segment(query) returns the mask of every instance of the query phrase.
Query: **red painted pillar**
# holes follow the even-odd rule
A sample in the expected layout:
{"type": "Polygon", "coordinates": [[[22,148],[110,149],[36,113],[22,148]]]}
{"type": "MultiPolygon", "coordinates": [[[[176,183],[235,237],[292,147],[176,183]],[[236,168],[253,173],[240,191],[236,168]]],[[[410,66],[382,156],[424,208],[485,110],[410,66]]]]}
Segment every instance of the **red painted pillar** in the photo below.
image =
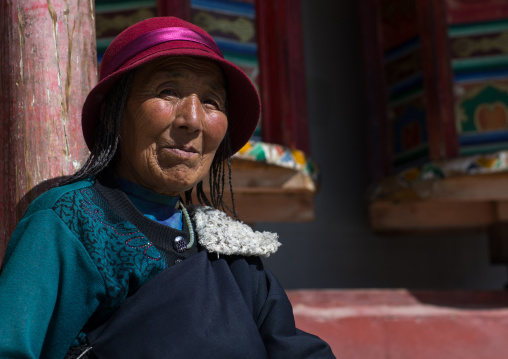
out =
{"type": "Polygon", "coordinates": [[[94,2],[90,0],[11,0],[0,2],[0,119],[1,123],[0,182],[0,262],[3,257],[8,240],[14,228],[30,201],[52,184],[52,179],[70,174],[80,167],[88,153],[81,134],[80,123],[81,107],[85,97],[97,80],[94,10],[94,2]]]}

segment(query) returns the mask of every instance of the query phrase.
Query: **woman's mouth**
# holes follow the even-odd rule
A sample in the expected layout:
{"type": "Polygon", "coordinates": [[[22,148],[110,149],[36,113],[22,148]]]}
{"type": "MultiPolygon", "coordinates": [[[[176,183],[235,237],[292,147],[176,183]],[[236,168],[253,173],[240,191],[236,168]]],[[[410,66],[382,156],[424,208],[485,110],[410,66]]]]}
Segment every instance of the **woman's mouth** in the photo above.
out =
{"type": "Polygon", "coordinates": [[[197,155],[198,155],[198,151],[192,147],[188,147],[185,146],[181,147],[168,147],[164,149],[176,156],[186,158],[191,158],[197,155]]]}

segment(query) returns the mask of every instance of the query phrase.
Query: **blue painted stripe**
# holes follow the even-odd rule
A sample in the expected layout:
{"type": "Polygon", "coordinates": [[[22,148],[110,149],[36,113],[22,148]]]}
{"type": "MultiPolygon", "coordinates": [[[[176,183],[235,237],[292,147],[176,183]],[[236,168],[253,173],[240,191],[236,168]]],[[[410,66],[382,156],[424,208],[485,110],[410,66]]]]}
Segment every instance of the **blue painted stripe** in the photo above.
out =
{"type": "Polygon", "coordinates": [[[251,55],[239,54],[241,53],[233,52],[223,51],[223,54],[225,59],[238,65],[239,64],[249,67],[259,67],[258,59],[257,56],[251,55]]]}
{"type": "Polygon", "coordinates": [[[392,49],[385,52],[385,56],[384,57],[385,62],[390,62],[395,60],[411,52],[420,46],[420,41],[418,37],[414,37],[414,38],[397,47],[392,49]]]}
{"type": "Polygon", "coordinates": [[[217,12],[221,12],[226,14],[237,15],[241,15],[245,17],[254,18],[255,16],[255,9],[253,4],[235,2],[223,0],[191,0],[191,7],[197,9],[217,12]]]}
{"type": "Polygon", "coordinates": [[[469,146],[489,143],[489,144],[501,142],[508,142],[508,131],[492,131],[494,132],[478,133],[466,135],[464,134],[459,136],[459,142],[461,146],[469,146]]]}
{"type": "Polygon", "coordinates": [[[408,77],[401,81],[389,87],[388,90],[391,97],[398,93],[406,91],[410,89],[413,89],[417,87],[421,87],[423,83],[423,75],[420,73],[418,73],[408,77]]]}
{"type": "Polygon", "coordinates": [[[238,42],[215,36],[214,39],[222,51],[227,52],[234,52],[252,56],[257,56],[257,44],[253,43],[244,43],[238,42]]]}
{"type": "Polygon", "coordinates": [[[508,77],[508,69],[498,69],[490,71],[486,70],[487,71],[480,71],[468,73],[455,73],[454,78],[457,83],[477,81],[485,80],[498,79],[504,78],[508,77]]]}

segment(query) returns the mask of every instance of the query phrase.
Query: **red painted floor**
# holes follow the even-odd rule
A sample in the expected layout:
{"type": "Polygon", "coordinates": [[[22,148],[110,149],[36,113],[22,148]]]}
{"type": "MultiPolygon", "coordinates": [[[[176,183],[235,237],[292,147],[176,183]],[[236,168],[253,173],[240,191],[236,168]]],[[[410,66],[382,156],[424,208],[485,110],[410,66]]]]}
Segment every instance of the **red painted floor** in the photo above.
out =
{"type": "Polygon", "coordinates": [[[479,292],[453,291],[454,292],[391,290],[302,290],[287,292],[293,306],[296,323],[299,328],[319,336],[330,344],[337,358],[360,359],[508,359],[508,292],[483,291],[479,292]]]}

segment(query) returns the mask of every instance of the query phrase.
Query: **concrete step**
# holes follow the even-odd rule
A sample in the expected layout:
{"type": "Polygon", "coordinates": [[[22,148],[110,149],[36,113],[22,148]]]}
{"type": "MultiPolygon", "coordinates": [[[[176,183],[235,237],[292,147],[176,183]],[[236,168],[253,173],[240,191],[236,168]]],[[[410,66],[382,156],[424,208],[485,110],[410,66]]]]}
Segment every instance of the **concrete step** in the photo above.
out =
{"type": "Polygon", "coordinates": [[[297,327],[303,330],[317,335],[328,342],[337,358],[362,359],[508,359],[508,292],[502,291],[411,291],[402,290],[302,290],[288,291],[288,295],[292,303],[297,327]]]}

